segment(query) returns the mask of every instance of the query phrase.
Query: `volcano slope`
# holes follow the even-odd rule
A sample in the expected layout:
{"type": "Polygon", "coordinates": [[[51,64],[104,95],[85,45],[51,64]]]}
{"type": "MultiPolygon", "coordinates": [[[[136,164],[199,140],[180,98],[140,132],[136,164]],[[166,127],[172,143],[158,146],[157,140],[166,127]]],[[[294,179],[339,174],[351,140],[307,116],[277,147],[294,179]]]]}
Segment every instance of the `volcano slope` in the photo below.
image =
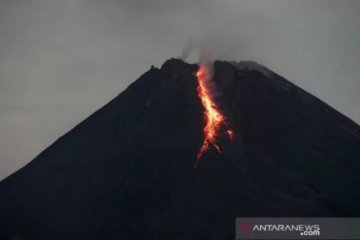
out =
{"type": "Polygon", "coordinates": [[[219,135],[218,143],[221,148],[221,155],[212,146],[203,154],[195,169],[196,156],[203,142],[204,110],[197,94],[198,85],[195,74],[199,66],[172,59],[165,62],[161,68],[152,68],[113,100],[59,139],[26,166],[0,183],[0,239],[172,239],[234,239],[235,216],[360,216],[360,127],[327,105],[266,68],[253,63],[215,62],[213,80],[216,86],[215,100],[234,132],[234,141],[219,135]]]}

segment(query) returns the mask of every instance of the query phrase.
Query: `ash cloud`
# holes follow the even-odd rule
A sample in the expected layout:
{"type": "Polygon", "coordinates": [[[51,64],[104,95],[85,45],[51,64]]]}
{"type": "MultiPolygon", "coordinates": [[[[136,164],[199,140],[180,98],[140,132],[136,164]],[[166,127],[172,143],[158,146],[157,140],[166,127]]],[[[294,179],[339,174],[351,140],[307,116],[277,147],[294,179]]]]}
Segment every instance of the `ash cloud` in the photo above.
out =
{"type": "Polygon", "coordinates": [[[200,64],[205,64],[211,62],[215,60],[214,53],[213,55],[214,52],[209,44],[205,41],[201,41],[198,39],[194,39],[187,42],[186,42],[181,55],[179,58],[185,61],[188,60],[194,60],[200,64]],[[195,56],[192,55],[195,54],[195,56]]]}

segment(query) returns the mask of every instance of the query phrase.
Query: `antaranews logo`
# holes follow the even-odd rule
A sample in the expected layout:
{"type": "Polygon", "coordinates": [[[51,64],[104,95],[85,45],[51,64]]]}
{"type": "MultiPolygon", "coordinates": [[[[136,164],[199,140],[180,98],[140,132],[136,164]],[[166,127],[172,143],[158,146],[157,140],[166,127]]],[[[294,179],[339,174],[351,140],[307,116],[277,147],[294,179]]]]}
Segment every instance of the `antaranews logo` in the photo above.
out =
{"type": "Polygon", "coordinates": [[[252,233],[257,232],[287,232],[285,231],[292,232],[296,232],[301,236],[320,236],[320,225],[318,224],[295,224],[297,225],[291,224],[254,224],[250,222],[246,222],[239,225],[239,231],[244,234],[249,235],[252,233]]]}
{"type": "Polygon", "coordinates": [[[360,239],[360,218],[236,218],[236,239],[360,239]]]}
{"type": "Polygon", "coordinates": [[[250,222],[246,222],[242,224],[239,227],[239,231],[247,235],[251,234],[251,233],[253,230],[253,224],[250,222]]]}

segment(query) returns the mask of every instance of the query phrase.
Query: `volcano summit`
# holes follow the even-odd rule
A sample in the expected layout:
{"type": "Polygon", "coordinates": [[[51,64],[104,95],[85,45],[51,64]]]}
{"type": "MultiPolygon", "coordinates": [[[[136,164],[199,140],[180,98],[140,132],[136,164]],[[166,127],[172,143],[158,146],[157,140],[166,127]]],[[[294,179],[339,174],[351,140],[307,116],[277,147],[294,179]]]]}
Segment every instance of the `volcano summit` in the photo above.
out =
{"type": "Polygon", "coordinates": [[[298,216],[360,216],[360,127],[347,118],[316,98],[264,67],[251,62],[214,62],[211,80],[216,89],[211,98],[226,119],[226,124],[220,127],[216,140],[221,149],[220,154],[211,140],[195,167],[198,153],[204,143],[204,129],[206,122],[204,115],[204,105],[198,91],[199,86],[196,76],[199,66],[174,59],[165,62],[161,68],[152,68],[113,100],[59,139],[26,166],[0,183],[0,239],[103,239],[187,239],[191,240],[210,239],[234,239],[235,217],[298,216]],[[235,138],[230,138],[226,131],[230,129],[235,138]]]}

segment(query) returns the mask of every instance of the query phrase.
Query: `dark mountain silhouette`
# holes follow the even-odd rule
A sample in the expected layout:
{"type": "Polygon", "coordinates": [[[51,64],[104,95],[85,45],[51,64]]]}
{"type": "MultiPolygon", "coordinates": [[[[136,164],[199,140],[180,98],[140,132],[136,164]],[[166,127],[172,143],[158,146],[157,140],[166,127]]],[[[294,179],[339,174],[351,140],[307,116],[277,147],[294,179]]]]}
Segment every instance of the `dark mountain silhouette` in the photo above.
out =
{"type": "Polygon", "coordinates": [[[267,69],[254,63],[215,62],[214,80],[217,86],[216,101],[237,136],[233,141],[221,136],[219,142],[222,147],[222,154],[218,154],[213,148],[205,152],[197,168],[193,168],[197,153],[203,142],[203,109],[196,92],[197,82],[194,74],[199,66],[171,58],[160,69],[152,68],[113,100],[58,140],[29,164],[0,183],[0,239],[99,239],[103,240],[110,239],[191,239],[195,240],[212,239],[234,239],[235,216],[360,216],[360,127],[324,103],[267,69]]]}

